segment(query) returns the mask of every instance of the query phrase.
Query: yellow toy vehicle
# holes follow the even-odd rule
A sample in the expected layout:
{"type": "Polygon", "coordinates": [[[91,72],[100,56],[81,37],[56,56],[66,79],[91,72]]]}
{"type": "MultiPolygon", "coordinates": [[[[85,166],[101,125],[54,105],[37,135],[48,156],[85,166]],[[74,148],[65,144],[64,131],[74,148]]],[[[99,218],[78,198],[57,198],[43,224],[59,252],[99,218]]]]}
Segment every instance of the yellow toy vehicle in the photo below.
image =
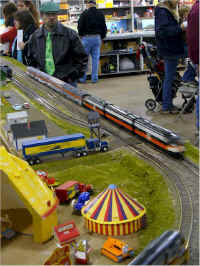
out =
{"type": "Polygon", "coordinates": [[[128,245],[124,242],[118,239],[113,238],[109,237],[108,238],[101,249],[101,254],[102,254],[108,257],[114,261],[116,262],[120,262],[124,259],[128,257],[132,257],[134,254],[133,250],[132,248],[128,248],[128,245]]]}

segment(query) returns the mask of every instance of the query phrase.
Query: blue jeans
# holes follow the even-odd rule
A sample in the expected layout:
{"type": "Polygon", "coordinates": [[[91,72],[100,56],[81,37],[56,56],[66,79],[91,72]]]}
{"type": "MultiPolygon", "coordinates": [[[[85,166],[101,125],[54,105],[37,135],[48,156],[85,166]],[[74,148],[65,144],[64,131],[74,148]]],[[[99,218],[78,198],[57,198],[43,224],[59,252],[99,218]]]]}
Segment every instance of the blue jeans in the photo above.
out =
{"type": "MultiPolygon", "coordinates": [[[[92,82],[97,82],[98,80],[98,72],[100,53],[101,43],[101,39],[100,35],[92,36],[86,36],[82,38],[82,43],[84,47],[87,54],[87,55],[91,55],[92,59],[92,69],[91,78],[92,82]]],[[[83,77],[79,80],[82,82],[85,82],[87,77],[86,76],[86,72],[83,77]]]]}
{"type": "Polygon", "coordinates": [[[176,72],[178,63],[178,58],[174,59],[164,59],[165,74],[164,79],[163,85],[162,100],[162,109],[165,110],[171,110],[173,105],[172,104],[172,84],[175,77],[176,72]]]}

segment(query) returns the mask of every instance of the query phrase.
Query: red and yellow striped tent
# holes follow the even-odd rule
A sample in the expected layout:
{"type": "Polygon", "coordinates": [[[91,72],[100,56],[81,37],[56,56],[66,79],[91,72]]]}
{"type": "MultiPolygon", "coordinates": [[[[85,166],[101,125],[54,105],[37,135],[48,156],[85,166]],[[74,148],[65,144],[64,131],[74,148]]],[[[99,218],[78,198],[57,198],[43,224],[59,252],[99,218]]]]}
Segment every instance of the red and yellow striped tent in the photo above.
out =
{"type": "Polygon", "coordinates": [[[124,235],[136,232],[145,226],[146,222],[146,210],[144,206],[143,206],[134,199],[127,194],[122,192],[117,186],[112,184],[106,189],[101,193],[97,195],[94,199],[90,200],[88,204],[82,208],[82,214],[84,217],[86,225],[89,231],[105,235],[109,235],[113,236],[120,235],[124,235]]]}

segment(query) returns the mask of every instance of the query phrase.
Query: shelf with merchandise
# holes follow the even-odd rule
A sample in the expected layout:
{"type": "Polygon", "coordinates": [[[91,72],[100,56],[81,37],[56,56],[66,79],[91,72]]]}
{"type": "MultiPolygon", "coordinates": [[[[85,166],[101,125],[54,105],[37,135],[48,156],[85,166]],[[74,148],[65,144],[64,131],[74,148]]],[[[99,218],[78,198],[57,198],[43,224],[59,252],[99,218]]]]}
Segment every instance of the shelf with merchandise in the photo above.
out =
{"type": "Polygon", "coordinates": [[[119,6],[107,7],[103,7],[97,8],[101,10],[110,9],[128,9],[132,6],[130,5],[126,6],[119,6]]]}
{"type": "Polygon", "coordinates": [[[97,8],[101,9],[114,8],[130,8],[131,6],[131,0],[120,1],[118,0],[98,0],[96,1],[97,5],[97,8]]]}
{"type": "Polygon", "coordinates": [[[134,8],[144,8],[155,7],[155,5],[138,5],[140,6],[135,5],[134,8]]]}
{"type": "MultiPolygon", "coordinates": [[[[138,0],[96,0],[97,8],[104,14],[106,22],[107,30],[107,35],[102,42],[101,53],[100,57],[99,70],[99,76],[112,75],[140,72],[144,71],[144,64],[141,57],[139,60],[136,60],[136,52],[139,46],[143,40],[143,36],[149,37],[154,39],[155,34],[153,30],[148,29],[148,31],[143,30],[143,28],[134,28],[134,21],[135,17],[134,14],[138,14],[138,17],[152,17],[154,11],[154,6],[152,1],[146,0],[143,6],[144,1],[138,0]],[[151,12],[147,9],[152,9],[153,11],[151,12]],[[137,6],[133,4],[137,2],[137,6]]],[[[75,17],[73,21],[77,23],[78,16],[75,17]]],[[[148,27],[150,21],[143,26],[147,24],[148,27]]],[[[89,66],[91,63],[89,59],[89,66]]]]}
{"type": "Polygon", "coordinates": [[[158,0],[134,0],[133,2],[133,6],[136,7],[140,7],[151,6],[155,6],[158,2],[158,0]]]}
{"type": "Polygon", "coordinates": [[[131,51],[127,49],[123,49],[125,50],[117,51],[116,50],[109,52],[101,53],[101,55],[99,56],[104,57],[114,55],[128,55],[136,53],[136,51],[131,51]]]}
{"type": "Polygon", "coordinates": [[[105,20],[108,21],[116,21],[114,20],[118,21],[121,20],[125,19],[123,20],[131,19],[131,16],[123,16],[121,17],[112,17],[108,19],[105,20]]]}

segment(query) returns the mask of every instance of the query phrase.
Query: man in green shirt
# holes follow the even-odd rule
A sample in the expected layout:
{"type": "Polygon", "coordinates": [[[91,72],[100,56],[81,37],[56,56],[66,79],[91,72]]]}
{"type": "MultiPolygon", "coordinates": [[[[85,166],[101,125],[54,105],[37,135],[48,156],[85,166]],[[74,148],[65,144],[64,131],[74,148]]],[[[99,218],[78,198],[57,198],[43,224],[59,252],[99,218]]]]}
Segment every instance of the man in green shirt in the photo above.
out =
{"type": "Polygon", "coordinates": [[[56,3],[52,2],[46,2],[40,7],[41,17],[43,21],[43,25],[32,35],[28,43],[28,53],[29,65],[35,67],[72,85],[76,86],[77,80],[83,75],[86,70],[87,66],[88,57],[77,33],[73,30],[65,26],[59,22],[57,17],[59,13],[59,7],[56,3]]]}

